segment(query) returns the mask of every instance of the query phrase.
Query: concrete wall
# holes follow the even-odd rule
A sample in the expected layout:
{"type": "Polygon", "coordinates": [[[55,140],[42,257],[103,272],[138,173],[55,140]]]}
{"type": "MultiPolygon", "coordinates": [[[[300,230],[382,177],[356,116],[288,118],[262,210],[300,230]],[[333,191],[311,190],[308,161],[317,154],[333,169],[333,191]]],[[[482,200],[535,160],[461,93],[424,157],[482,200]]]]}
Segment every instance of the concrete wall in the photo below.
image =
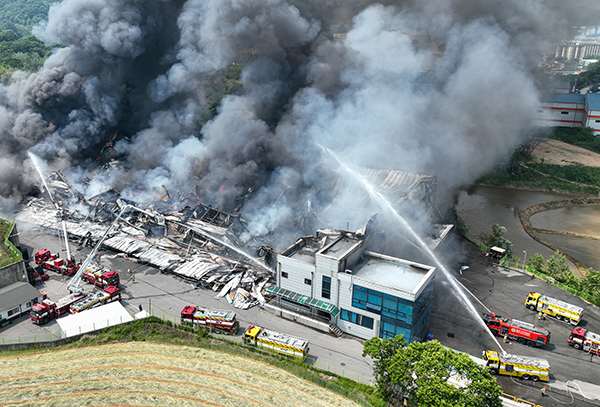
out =
{"type": "Polygon", "coordinates": [[[534,124],[541,126],[584,127],[585,117],[585,103],[546,102],[541,102],[545,105],[536,108],[533,118],[534,124]]]}
{"type": "Polygon", "coordinates": [[[5,287],[16,282],[28,282],[28,280],[24,262],[20,261],[0,269],[0,288],[5,287]]]}
{"type": "Polygon", "coordinates": [[[315,285],[314,277],[315,267],[314,265],[281,256],[278,256],[278,278],[280,287],[312,298],[315,285]],[[288,277],[284,279],[281,275],[282,271],[288,273],[288,277]],[[305,284],[305,279],[311,280],[311,285],[305,284]]]}
{"type": "Polygon", "coordinates": [[[587,122],[586,126],[589,127],[593,129],[595,133],[593,134],[598,135],[600,135],[600,111],[598,110],[590,110],[587,114],[586,118],[587,122]]]}

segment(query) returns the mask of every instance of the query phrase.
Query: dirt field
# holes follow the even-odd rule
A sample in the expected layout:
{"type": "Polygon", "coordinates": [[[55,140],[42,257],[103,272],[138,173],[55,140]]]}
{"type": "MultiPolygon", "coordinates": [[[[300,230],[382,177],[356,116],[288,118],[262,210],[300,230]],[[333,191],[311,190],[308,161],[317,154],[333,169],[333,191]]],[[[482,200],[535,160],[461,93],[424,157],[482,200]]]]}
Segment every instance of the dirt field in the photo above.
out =
{"type": "Polygon", "coordinates": [[[548,139],[536,147],[532,154],[533,158],[539,161],[543,160],[547,164],[567,165],[580,164],[585,166],[596,167],[600,167],[600,154],[592,152],[588,150],[568,144],[561,141],[548,139]]]}
{"type": "Polygon", "coordinates": [[[205,349],[141,342],[131,342],[64,350],[33,352],[14,356],[0,355],[0,405],[55,406],[105,405],[120,406],[270,406],[358,406],[354,402],[282,370],[261,362],[205,349]]]}

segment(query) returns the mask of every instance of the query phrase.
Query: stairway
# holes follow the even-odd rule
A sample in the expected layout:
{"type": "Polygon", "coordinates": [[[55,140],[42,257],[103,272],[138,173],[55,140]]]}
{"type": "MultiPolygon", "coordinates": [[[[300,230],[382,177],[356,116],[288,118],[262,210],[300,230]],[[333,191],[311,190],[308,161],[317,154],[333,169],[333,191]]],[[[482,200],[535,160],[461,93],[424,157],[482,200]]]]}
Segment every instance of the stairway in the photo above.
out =
{"type": "Polygon", "coordinates": [[[343,334],[343,333],[340,328],[336,325],[334,324],[330,324],[330,331],[334,333],[337,337],[341,337],[343,334]]]}

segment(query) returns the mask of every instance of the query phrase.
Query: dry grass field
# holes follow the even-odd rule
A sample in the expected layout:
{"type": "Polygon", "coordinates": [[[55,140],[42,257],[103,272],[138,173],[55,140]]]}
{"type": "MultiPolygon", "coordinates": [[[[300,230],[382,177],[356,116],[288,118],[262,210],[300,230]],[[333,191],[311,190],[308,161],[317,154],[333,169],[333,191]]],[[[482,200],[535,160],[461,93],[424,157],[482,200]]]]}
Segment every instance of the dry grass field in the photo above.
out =
{"type": "Polygon", "coordinates": [[[358,406],[354,402],[285,371],[256,360],[200,348],[145,342],[128,342],[94,346],[21,353],[0,354],[0,406],[241,406],[358,406]]]}

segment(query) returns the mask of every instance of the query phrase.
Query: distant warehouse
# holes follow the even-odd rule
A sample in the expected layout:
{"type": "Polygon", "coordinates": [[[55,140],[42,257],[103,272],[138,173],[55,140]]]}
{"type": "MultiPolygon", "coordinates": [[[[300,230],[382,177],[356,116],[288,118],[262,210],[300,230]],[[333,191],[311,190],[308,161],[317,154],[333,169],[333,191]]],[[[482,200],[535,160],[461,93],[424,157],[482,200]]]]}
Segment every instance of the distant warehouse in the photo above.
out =
{"type": "Polygon", "coordinates": [[[330,325],[332,331],[338,333],[344,332],[365,339],[374,337],[389,338],[399,334],[411,342],[424,340],[428,333],[431,315],[431,302],[436,268],[372,252],[365,250],[366,238],[358,233],[342,231],[321,230],[314,236],[302,237],[293,245],[281,252],[277,257],[277,286],[267,290],[276,296],[273,305],[298,313],[330,325]]]}
{"type": "MultiPolygon", "coordinates": [[[[572,94],[574,93],[552,93],[540,96],[540,103],[533,118],[534,124],[541,126],[580,127],[588,127],[593,129],[595,135],[600,135],[600,93],[572,94]]],[[[597,84],[591,89],[596,92],[600,90],[597,84]]]]}

